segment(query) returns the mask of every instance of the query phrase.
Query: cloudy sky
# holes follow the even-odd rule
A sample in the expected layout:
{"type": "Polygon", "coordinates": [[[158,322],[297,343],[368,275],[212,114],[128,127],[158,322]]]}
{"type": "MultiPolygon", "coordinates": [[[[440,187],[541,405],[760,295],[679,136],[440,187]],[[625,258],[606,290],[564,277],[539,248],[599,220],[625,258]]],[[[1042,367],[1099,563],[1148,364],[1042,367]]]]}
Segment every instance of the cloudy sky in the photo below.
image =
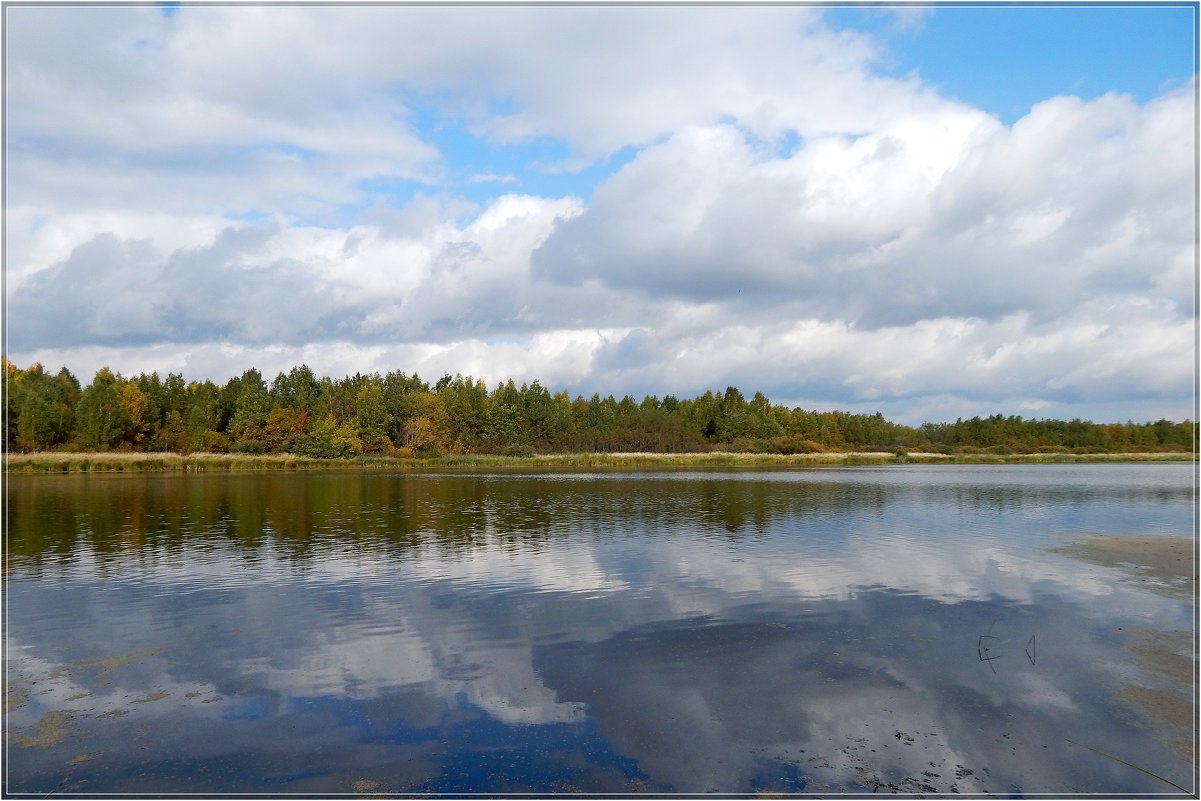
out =
{"type": "Polygon", "coordinates": [[[690,396],[732,384],[791,406],[876,412],[908,423],[994,413],[1115,420],[1193,417],[1195,225],[1195,9],[1186,6],[854,8],[792,7],[193,7],[6,7],[6,355],[17,364],[67,365],[86,384],[99,366],[222,381],[253,365],[269,376],[304,362],[326,375],[401,369],[431,380],[456,372],[496,382],[511,377],[581,393],[690,396]]]}

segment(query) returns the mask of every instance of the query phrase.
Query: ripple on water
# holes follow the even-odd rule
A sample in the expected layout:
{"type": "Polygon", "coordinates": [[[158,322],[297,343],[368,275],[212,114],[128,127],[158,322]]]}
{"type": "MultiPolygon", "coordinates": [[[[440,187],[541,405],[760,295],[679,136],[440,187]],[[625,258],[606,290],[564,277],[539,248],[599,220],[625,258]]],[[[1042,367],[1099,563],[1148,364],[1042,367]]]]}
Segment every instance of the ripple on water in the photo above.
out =
{"type": "MultiPolygon", "coordinates": [[[[345,793],[359,778],[401,792],[570,787],[617,793],[635,786],[667,791],[985,792],[1155,791],[1159,780],[1066,743],[1068,737],[1175,779],[1191,767],[1153,734],[1148,702],[1175,688],[1119,630],[1144,619],[1187,629],[1189,603],[1114,580],[1121,569],[1048,552],[1067,530],[1106,530],[1127,536],[1191,526],[1190,496],[1173,471],[1068,471],[922,469],[500,477],[232,476],[197,482],[99,482],[74,499],[64,483],[46,497],[30,482],[11,522],[16,530],[4,595],[11,625],[6,659],[20,682],[5,688],[16,728],[31,739],[50,711],[78,710],[73,734],[39,750],[19,743],[9,752],[23,787],[48,794],[68,769],[92,790],[122,793],[138,788],[345,793]],[[981,660],[980,636],[991,636],[993,661],[981,660]],[[1026,657],[1022,646],[1037,633],[1038,661],[1026,657]],[[1121,680],[1146,691],[1116,692],[1121,680]],[[70,764],[84,750],[99,757],[70,764]]],[[[1160,654],[1154,665],[1182,666],[1160,654]]]]}

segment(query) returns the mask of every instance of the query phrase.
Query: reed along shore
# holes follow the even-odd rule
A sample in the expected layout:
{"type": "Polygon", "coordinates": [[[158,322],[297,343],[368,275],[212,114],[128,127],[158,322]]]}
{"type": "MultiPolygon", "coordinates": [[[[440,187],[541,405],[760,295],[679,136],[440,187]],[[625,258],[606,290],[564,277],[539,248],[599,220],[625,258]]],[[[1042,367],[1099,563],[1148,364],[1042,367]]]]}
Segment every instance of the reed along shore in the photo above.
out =
{"type": "Polygon", "coordinates": [[[516,456],[457,454],[408,458],[370,457],[323,459],[290,454],[130,453],[6,453],[5,470],[10,473],[205,472],[335,470],[412,471],[536,469],[582,469],[798,468],[832,466],[921,464],[995,464],[1195,461],[1196,455],[1185,452],[983,454],[947,454],[928,452],[881,452],[859,451],[780,455],[715,451],[703,453],[583,453],[516,456]]]}

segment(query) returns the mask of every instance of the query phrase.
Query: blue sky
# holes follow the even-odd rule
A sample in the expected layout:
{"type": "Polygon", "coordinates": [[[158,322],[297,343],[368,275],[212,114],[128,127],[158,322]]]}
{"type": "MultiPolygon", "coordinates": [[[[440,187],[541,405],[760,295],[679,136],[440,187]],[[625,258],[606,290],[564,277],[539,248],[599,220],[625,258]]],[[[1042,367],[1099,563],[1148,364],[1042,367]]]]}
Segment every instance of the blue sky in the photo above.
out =
{"type": "Polygon", "coordinates": [[[834,26],[871,31],[887,50],[882,64],[895,75],[915,71],[946,95],[971,103],[1011,124],[1027,113],[1031,105],[1058,94],[1074,94],[1089,100],[1107,92],[1131,93],[1141,103],[1188,82],[1197,69],[1194,44],[1197,4],[1027,5],[970,4],[923,9],[908,25],[898,24],[894,9],[842,7],[825,12],[834,26]]]}
{"type": "MultiPolygon", "coordinates": [[[[594,186],[629,161],[635,151],[625,148],[585,166],[572,166],[569,143],[559,138],[544,136],[517,143],[502,143],[472,131],[470,121],[444,112],[445,106],[454,104],[452,99],[433,100],[428,98],[400,95],[400,99],[410,111],[408,120],[424,139],[437,147],[447,165],[443,188],[471,201],[481,203],[502,194],[517,192],[549,196],[578,195],[588,199],[594,186]]],[[[429,192],[433,187],[430,183],[416,180],[385,180],[367,180],[361,184],[366,193],[386,195],[392,204],[401,205],[420,192],[429,192]]],[[[504,106],[496,106],[491,113],[504,113],[504,106]]]]}
{"type": "Polygon", "coordinates": [[[15,362],[66,365],[86,381],[99,366],[224,380],[252,365],[269,374],[305,362],[327,375],[394,370],[531,381],[582,393],[689,395],[733,384],[790,405],[877,412],[908,423],[996,413],[1122,420],[1193,416],[1196,5],[545,7],[34,6],[6,7],[7,354],[15,362]]]}

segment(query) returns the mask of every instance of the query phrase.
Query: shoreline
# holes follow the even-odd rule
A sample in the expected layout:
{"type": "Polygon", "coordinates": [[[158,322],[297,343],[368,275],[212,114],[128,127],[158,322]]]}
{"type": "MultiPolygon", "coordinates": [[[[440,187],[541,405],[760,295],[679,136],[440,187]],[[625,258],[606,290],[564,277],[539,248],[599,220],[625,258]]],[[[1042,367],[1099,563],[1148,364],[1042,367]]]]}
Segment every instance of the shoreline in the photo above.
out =
{"type": "Polygon", "coordinates": [[[63,453],[5,454],[4,473],[223,472],[262,471],[385,471],[414,472],[576,468],[601,469],[808,468],[855,466],[954,464],[1048,464],[1162,462],[1196,462],[1197,455],[1185,452],[986,454],[946,454],[922,452],[901,453],[853,451],[786,455],[722,452],[699,453],[584,453],[511,456],[464,454],[406,458],[360,456],[354,458],[322,459],[286,454],[229,454],[195,453],[186,456],[174,453],[63,453]]]}

